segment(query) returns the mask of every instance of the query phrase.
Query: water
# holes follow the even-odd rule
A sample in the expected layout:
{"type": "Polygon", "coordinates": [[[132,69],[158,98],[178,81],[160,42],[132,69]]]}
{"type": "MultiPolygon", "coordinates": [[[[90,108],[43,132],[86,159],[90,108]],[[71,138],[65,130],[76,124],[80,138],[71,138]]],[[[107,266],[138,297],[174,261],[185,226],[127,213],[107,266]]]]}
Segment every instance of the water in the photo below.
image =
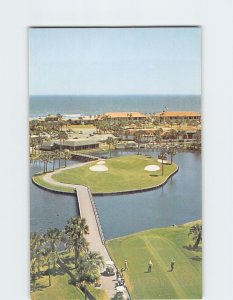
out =
{"type": "MultiPolygon", "coordinates": [[[[189,153],[179,153],[174,157],[174,161],[178,164],[180,168],[178,173],[162,188],[156,190],[145,192],[125,195],[94,197],[104,234],[106,239],[110,239],[143,230],[156,227],[168,226],[174,224],[180,224],[201,218],[201,155],[197,153],[189,153]]],[[[77,215],[76,201],[75,196],[68,196],[45,191],[37,187],[31,183],[31,231],[37,231],[44,232],[51,227],[56,227],[63,230],[66,221],[71,217],[77,215]]],[[[117,151],[113,151],[112,156],[125,155],[129,155],[133,152],[117,151]]],[[[34,164],[31,167],[33,173],[37,172],[43,168],[42,163],[40,167],[34,164]]],[[[143,150],[145,154],[156,155],[152,150],[143,150]]],[[[78,163],[76,162],[70,162],[68,164],[78,163]]]]}
{"type": "Polygon", "coordinates": [[[99,114],[114,111],[137,111],[147,113],[162,112],[166,106],[169,110],[180,111],[193,111],[200,112],[201,108],[201,97],[194,95],[150,95],[110,96],[71,96],[41,96],[30,96],[30,117],[33,118],[50,114],[55,114],[59,113],[65,115],[69,118],[73,116],[99,114]]]}
{"type": "Polygon", "coordinates": [[[179,172],[169,180],[164,187],[151,191],[126,195],[107,196],[94,198],[96,204],[105,238],[109,239],[156,227],[169,226],[175,224],[180,224],[201,218],[201,209],[202,205],[201,198],[201,155],[197,153],[178,153],[174,158],[174,162],[179,165],[179,172]]]}
{"type": "MultiPolygon", "coordinates": [[[[64,229],[67,220],[71,217],[77,216],[78,214],[76,201],[76,197],[72,195],[68,195],[58,194],[43,190],[35,185],[30,180],[30,232],[46,232],[47,229],[52,228],[64,229]]],[[[31,176],[43,170],[43,163],[33,162],[30,168],[31,172],[31,176]]],[[[76,161],[68,161],[67,166],[78,162],[76,161]]],[[[51,169],[51,164],[49,164],[49,168],[51,169]]]]}

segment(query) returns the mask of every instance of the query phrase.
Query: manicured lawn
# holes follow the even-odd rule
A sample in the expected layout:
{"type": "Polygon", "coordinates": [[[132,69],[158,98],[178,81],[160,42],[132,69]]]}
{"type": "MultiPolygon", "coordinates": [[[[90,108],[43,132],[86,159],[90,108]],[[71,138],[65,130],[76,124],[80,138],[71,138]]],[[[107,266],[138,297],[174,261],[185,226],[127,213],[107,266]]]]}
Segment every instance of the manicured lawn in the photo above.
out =
{"type": "Polygon", "coordinates": [[[182,226],[154,229],[127,236],[109,241],[106,244],[118,268],[124,267],[124,260],[127,259],[129,268],[125,273],[126,282],[130,292],[132,299],[201,299],[202,295],[202,257],[201,248],[197,251],[189,250],[185,247],[193,242],[188,236],[190,224],[182,226]],[[171,259],[175,259],[175,267],[173,272],[169,272],[171,259]],[[148,263],[150,259],[153,264],[152,272],[147,274],[148,263]]]}
{"type": "Polygon", "coordinates": [[[31,293],[31,299],[34,300],[75,300],[73,299],[83,300],[85,299],[84,295],[79,289],[72,285],[68,284],[69,277],[66,275],[57,275],[56,277],[52,276],[52,286],[48,287],[48,280],[47,276],[45,276],[36,281],[37,282],[37,286],[41,286],[41,289],[31,293]]]}
{"type": "Polygon", "coordinates": [[[157,186],[166,180],[171,173],[175,171],[178,167],[174,164],[170,165],[164,165],[164,175],[161,177],[161,170],[154,172],[149,172],[144,170],[145,166],[153,164],[157,165],[161,167],[161,163],[158,163],[155,158],[148,157],[141,155],[133,155],[131,156],[127,156],[108,159],[105,165],[108,167],[108,171],[104,172],[94,172],[89,169],[89,167],[96,164],[96,162],[80,167],[62,171],[62,172],[53,175],[52,178],[59,182],[75,184],[80,184],[88,186],[94,193],[124,191],[135,190],[157,186]]]}

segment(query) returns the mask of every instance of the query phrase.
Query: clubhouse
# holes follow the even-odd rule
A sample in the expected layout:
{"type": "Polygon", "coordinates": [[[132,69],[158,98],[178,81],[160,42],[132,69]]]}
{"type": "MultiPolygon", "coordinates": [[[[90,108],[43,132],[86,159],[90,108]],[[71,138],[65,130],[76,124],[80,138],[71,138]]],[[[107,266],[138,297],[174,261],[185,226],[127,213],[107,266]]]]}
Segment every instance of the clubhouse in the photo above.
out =
{"type": "Polygon", "coordinates": [[[59,149],[64,150],[69,150],[74,151],[90,149],[95,149],[99,148],[99,142],[92,140],[66,140],[63,142],[58,141],[56,140],[57,141],[52,141],[46,142],[41,145],[40,150],[47,151],[51,151],[59,149]]]}

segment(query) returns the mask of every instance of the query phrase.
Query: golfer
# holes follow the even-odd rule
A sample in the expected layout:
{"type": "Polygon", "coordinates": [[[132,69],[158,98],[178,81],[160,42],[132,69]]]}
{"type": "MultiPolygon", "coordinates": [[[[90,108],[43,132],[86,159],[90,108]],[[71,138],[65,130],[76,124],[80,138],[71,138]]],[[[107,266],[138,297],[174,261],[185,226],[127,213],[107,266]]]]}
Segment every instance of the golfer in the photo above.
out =
{"type": "Polygon", "coordinates": [[[128,264],[127,260],[125,260],[124,265],[124,270],[128,270],[128,264]]]}
{"type": "Polygon", "coordinates": [[[171,265],[171,271],[170,269],[171,273],[174,269],[175,262],[172,258],[171,265]]]}
{"type": "Polygon", "coordinates": [[[151,260],[150,260],[148,264],[148,273],[151,272],[153,264],[151,260]]]}

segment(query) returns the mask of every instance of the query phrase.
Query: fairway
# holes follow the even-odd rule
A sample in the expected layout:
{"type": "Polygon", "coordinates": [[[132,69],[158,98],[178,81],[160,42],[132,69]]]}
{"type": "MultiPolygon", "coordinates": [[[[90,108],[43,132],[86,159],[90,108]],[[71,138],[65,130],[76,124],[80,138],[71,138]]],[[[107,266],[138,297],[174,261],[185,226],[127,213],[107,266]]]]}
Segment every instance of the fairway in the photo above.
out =
{"type": "Polygon", "coordinates": [[[175,164],[163,166],[164,171],[162,177],[162,164],[157,161],[157,158],[148,157],[143,155],[134,155],[130,156],[126,156],[108,159],[105,161],[105,165],[109,171],[101,172],[92,172],[89,168],[96,165],[96,161],[83,166],[62,171],[59,173],[52,175],[52,179],[64,183],[78,185],[78,184],[88,186],[93,193],[125,192],[155,187],[165,182],[171,174],[173,174],[178,168],[175,164]],[[148,172],[143,169],[149,165],[156,165],[160,167],[160,170],[148,172]]]}
{"type": "Polygon", "coordinates": [[[202,257],[201,248],[198,251],[188,250],[187,247],[194,242],[188,237],[189,227],[194,224],[187,224],[187,225],[156,229],[149,230],[106,242],[107,247],[114,261],[119,269],[124,266],[124,259],[128,261],[129,270],[124,272],[127,286],[131,295],[132,299],[201,299],[202,295],[202,257]],[[153,263],[152,272],[147,274],[148,263],[150,259],[153,263]],[[170,263],[173,258],[175,261],[175,267],[173,272],[170,272],[170,263]]]}

